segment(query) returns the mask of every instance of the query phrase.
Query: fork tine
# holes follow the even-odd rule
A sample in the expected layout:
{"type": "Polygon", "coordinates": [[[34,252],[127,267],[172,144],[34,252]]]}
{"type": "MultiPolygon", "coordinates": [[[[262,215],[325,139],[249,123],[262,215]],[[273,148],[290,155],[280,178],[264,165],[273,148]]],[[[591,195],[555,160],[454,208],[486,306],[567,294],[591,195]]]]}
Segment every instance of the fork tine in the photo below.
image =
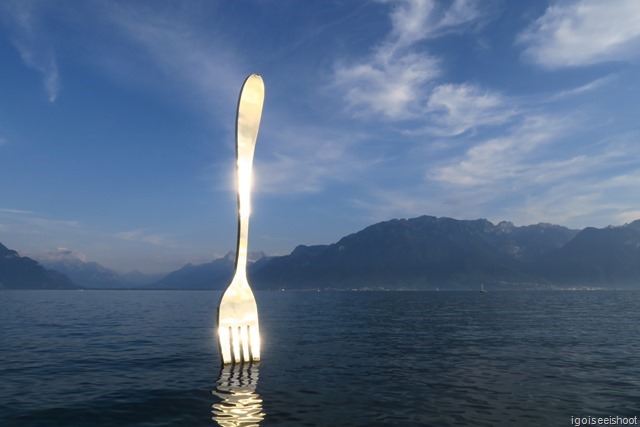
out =
{"type": "Polygon", "coordinates": [[[233,360],[236,364],[241,362],[240,343],[240,335],[239,331],[240,327],[234,325],[231,328],[231,343],[233,354],[233,360]]]}
{"type": "Polygon", "coordinates": [[[241,341],[242,353],[243,361],[247,362],[250,361],[250,357],[249,352],[250,348],[249,337],[249,333],[248,331],[249,327],[247,324],[246,326],[242,326],[240,329],[241,341]]]}
{"type": "Polygon", "coordinates": [[[261,343],[260,342],[259,327],[257,321],[256,323],[248,327],[250,337],[251,357],[252,361],[260,361],[260,347],[261,343]]]}
{"type": "Polygon", "coordinates": [[[260,360],[260,343],[259,328],[258,324],[252,322],[248,325],[238,326],[239,325],[227,326],[220,326],[218,330],[221,355],[223,360],[223,364],[256,362],[260,360]]]}
{"type": "Polygon", "coordinates": [[[231,350],[231,338],[229,334],[229,327],[225,326],[220,326],[218,329],[221,355],[223,359],[223,364],[231,363],[232,359],[231,350]]]}

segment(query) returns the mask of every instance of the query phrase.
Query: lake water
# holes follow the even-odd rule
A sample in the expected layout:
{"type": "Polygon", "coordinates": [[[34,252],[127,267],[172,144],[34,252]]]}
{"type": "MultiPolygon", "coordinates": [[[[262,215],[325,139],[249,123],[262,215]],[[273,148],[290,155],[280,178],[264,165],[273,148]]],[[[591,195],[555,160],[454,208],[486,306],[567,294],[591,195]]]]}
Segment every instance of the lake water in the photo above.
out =
{"type": "Polygon", "coordinates": [[[219,291],[0,291],[0,426],[216,426],[249,425],[272,426],[456,426],[570,426],[572,417],[640,417],[640,291],[513,292],[256,292],[262,328],[262,363],[247,368],[221,371],[214,330],[219,291]]]}

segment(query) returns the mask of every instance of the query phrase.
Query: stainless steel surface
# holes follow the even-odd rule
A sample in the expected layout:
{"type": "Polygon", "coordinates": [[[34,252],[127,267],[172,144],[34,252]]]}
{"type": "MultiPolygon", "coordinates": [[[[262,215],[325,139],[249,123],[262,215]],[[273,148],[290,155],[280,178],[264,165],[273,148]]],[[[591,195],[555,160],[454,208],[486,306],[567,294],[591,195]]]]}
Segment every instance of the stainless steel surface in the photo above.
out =
{"type": "Polygon", "coordinates": [[[237,184],[238,208],[238,236],[236,252],[235,275],[222,297],[218,309],[218,333],[220,352],[223,364],[260,361],[260,342],[258,312],[256,302],[248,282],[246,270],[247,262],[248,234],[253,156],[264,102],[264,86],[261,76],[253,74],[246,79],[240,94],[237,113],[236,134],[237,184]]]}

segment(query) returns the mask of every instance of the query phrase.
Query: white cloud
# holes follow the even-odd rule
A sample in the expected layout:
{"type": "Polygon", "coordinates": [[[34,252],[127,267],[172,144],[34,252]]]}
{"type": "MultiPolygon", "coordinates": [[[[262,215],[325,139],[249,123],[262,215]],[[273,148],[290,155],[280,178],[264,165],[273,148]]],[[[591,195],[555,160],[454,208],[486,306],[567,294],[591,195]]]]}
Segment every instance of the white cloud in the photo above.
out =
{"type": "Polygon", "coordinates": [[[588,65],[608,61],[624,61],[637,59],[640,47],[640,3],[635,0],[580,0],[582,1],[562,2],[552,6],[525,31],[518,38],[518,43],[525,45],[524,55],[539,65],[550,68],[588,65]]]}
{"type": "Polygon", "coordinates": [[[44,86],[50,102],[54,102],[57,98],[60,90],[59,74],[55,52],[50,38],[46,36],[43,30],[35,3],[31,1],[16,1],[12,2],[3,2],[0,7],[11,33],[13,43],[19,53],[21,58],[27,66],[39,72],[42,76],[44,86]]]}
{"type": "Polygon", "coordinates": [[[396,47],[405,47],[424,39],[436,37],[448,32],[455,31],[464,25],[476,20],[480,16],[477,1],[473,0],[454,0],[448,7],[439,2],[432,0],[401,0],[392,2],[396,4],[390,14],[392,27],[387,46],[396,47]]]}
{"type": "Polygon", "coordinates": [[[35,255],[34,256],[36,259],[42,262],[51,261],[75,260],[79,260],[83,262],[87,262],[87,257],[84,253],[76,251],[63,247],[59,247],[54,249],[48,250],[41,254],[35,255]]]}
{"type": "Polygon", "coordinates": [[[429,86],[441,73],[438,59],[415,48],[417,42],[459,29],[462,25],[470,23],[480,16],[473,1],[454,1],[452,5],[443,8],[440,3],[429,0],[405,0],[390,2],[394,5],[389,17],[393,27],[382,43],[375,47],[371,55],[359,61],[338,64],[335,69],[335,85],[344,91],[344,96],[348,109],[356,116],[376,116],[394,120],[403,120],[421,116],[424,104],[429,96],[429,86]]]}
{"type": "Polygon", "coordinates": [[[335,76],[338,85],[345,88],[344,98],[349,109],[357,116],[375,115],[391,119],[404,119],[416,117],[425,99],[428,95],[426,84],[440,74],[437,65],[437,60],[429,56],[410,53],[396,58],[392,58],[388,61],[375,60],[370,63],[363,63],[350,66],[341,66],[336,69],[335,76]]]}
{"type": "Polygon", "coordinates": [[[395,7],[390,14],[390,19],[392,23],[392,30],[390,36],[391,40],[387,46],[399,47],[408,46],[426,37],[432,30],[429,26],[436,4],[432,1],[408,0],[401,2],[397,2],[395,7]]]}

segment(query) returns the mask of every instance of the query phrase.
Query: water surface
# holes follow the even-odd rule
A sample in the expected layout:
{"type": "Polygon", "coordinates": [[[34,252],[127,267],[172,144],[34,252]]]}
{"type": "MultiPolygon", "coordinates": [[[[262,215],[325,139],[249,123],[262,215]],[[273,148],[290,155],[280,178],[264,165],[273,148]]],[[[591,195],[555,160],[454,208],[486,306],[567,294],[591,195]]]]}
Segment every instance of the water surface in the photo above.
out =
{"type": "Polygon", "coordinates": [[[262,363],[249,369],[221,372],[213,328],[219,291],[0,291],[0,426],[216,426],[245,403],[246,417],[261,426],[488,425],[570,425],[571,416],[640,416],[640,291],[533,292],[257,292],[263,342],[262,363]]]}

